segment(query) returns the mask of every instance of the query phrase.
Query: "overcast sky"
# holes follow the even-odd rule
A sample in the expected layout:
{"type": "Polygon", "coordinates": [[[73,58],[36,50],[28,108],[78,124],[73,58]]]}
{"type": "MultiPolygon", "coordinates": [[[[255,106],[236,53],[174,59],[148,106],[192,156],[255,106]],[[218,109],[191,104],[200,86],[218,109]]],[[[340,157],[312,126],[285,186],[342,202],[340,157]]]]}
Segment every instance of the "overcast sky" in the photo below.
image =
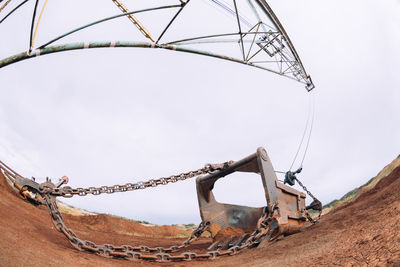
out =
{"type": "MultiPolygon", "coordinates": [[[[121,184],[166,176],[203,167],[207,163],[215,163],[240,159],[254,153],[259,145],[266,148],[276,170],[286,171],[290,166],[301,138],[307,117],[310,97],[302,84],[255,68],[216,59],[165,50],[130,48],[118,48],[65,52],[32,59],[2,68],[0,74],[0,159],[25,176],[34,176],[41,180],[48,176],[54,179],[67,174],[71,187],[82,187],[121,184]]],[[[321,1],[285,1],[271,0],[270,4],[286,29],[316,86],[312,96],[315,100],[315,121],[309,150],[299,179],[325,204],[366,182],[400,154],[400,32],[400,2],[395,0],[321,1]]],[[[200,219],[194,179],[141,191],[61,200],[81,208],[162,224],[181,223],[198,223],[200,219]]],[[[40,44],[68,30],[118,12],[112,1],[54,1],[49,1],[39,29],[36,44],[40,44]]],[[[259,206],[265,205],[261,180],[255,175],[238,175],[217,183],[214,191],[217,199],[222,202],[259,206]]],[[[28,50],[30,19],[34,2],[33,0],[0,25],[0,59],[28,50]]],[[[212,11],[205,1],[193,0],[193,7],[184,11],[183,16],[187,21],[179,21],[171,36],[202,32],[236,23],[224,13],[212,11]]],[[[123,18],[78,33],[59,42],[114,40],[145,40],[129,21],[123,18]]],[[[150,30],[163,24],[169,15],[162,14],[140,17],[150,30]]],[[[127,6],[134,10],[137,1],[126,1],[127,6]]]]}

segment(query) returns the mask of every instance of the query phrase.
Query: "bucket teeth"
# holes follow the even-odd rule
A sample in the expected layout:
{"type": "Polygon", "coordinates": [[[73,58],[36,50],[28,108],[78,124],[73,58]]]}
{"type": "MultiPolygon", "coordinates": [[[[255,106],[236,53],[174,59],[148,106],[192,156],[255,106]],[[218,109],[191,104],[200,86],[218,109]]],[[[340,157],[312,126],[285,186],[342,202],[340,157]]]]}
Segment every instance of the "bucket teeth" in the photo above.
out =
{"type": "Polygon", "coordinates": [[[269,226],[269,228],[267,234],[260,238],[256,244],[255,245],[255,246],[259,246],[265,239],[266,241],[267,242],[272,241],[279,237],[280,235],[279,226],[277,221],[275,219],[269,226]]]}
{"type": "Polygon", "coordinates": [[[224,237],[220,239],[211,244],[208,248],[208,250],[214,250],[218,249],[218,251],[226,239],[226,237],[224,237]]]}
{"type": "Polygon", "coordinates": [[[237,237],[238,236],[233,236],[229,239],[227,240],[229,241],[224,242],[221,247],[220,249],[223,250],[225,250],[233,246],[234,242],[233,242],[237,237]]]}
{"type": "Polygon", "coordinates": [[[247,233],[245,234],[244,234],[231,246],[240,246],[249,236],[249,234],[247,233]]]}
{"type": "Polygon", "coordinates": [[[250,235],[247,233],[244,234],[238,238],[237,236],[233,236],[229,238],[225,237],[223,237],[220,239],[212,243],[207,249],[210,250],[225,250],[235,246],[239,246],[242,245],[243,241],[244,243],[250,235]]]}

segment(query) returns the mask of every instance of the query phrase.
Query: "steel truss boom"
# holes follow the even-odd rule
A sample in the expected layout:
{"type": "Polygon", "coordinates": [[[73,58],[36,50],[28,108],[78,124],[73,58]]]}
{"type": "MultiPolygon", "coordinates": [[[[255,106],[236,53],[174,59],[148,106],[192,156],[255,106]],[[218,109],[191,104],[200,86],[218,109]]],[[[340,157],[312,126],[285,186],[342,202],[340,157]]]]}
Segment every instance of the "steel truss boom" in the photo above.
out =
{"type": "MultiPolygon", "coordinates": [[[[89,42],[73,43],[55,46],[52,46],[41,49],[34,50],[32,53],[22,52],[18,54],[11,56],[0,61],[0,68],[28,59],[49,54],[66,51],[99,48],[131,47],[144,48],[159,48],[176,51],[189,53],[207,56],[221,59],[243,64],[265,70],[285,77],[293,80],[299,81],[291,76],[285,75],[276,71],[239,59],[231,57],[221,55],[205,51],[166,44],[160,45],[154,43],[142,42],[116,41],[105,41],[103,42],[89,42]]],[[[306,84],[306,83],[300,80],[299,82],[306,84]]]]}
{"type": "Polygon", "coordinates": [[[307,73],[297,52],[295,48],[286,31],[273,11],[269,5],[265,0],[256,0],[256,1],[261,7],[269,17],[274,24],[279,30],[282,34],[286,40],[288,44],[298,63],[299,63],[305,74],[310,80],[310,84],[311,90],[315,87],[313,85],[310,77],[307,73]]]}
{"type": "MultiPolygon", "coordinates": [[[[306,89],[310,91],[315,87],[311,79],[307,73],[288,35],[279,20],[265,0],[248,0],[252,10],[259,21],[253,25],[239,14],[239,1],[232,0],[233,6],[232,8],[223,3],[222,7],[228,10],[236,19],[238,32],[214,34],[213,35],[197,36],[173,41],[169,40],[163,43],[159,41],[191,0],[179,0],[179,4],[154,7],[129,12],[127,8],[118,0],[112,0],[124,13],[98,20],[70,31],[51,40],[40,46],[36,50],[33,46],[34,36],[33,30],[36,14],[36,10],[39,0],[36,0],[31,26],[30,47],[27,53],[22,53],[0,60],[0,68],[10,64],[36,56],[58,52],[78,49],[104,47],[105,48],[114,43],[113,47],[135,47],[160,48],[214,57],[239,63],[259,68],[297,81],[306,85],[306,89]],[[153,43],[144,43],[132,41],[105,42],[77,43],[53,46],[48,46],[72,34],[107,21],[119,18],[124,16],[129,18],[142,33],[146,38],[150,39],[153,43]],[[161,33],[158,37],[153,39],[150,34],[136,18],[132,15],[135,14],[167,9],[176,8],[178,9],[172,18],[166,25],[161,33]],[[240,48],[240,59],[236,56],[231,56],[219,54],[212,52],[183,47],[183,46],[207,43],[228,43],[228,40],[224,39],[217,40],[218,37],[223,38],[228,36],[232,36],[236,38],[240,48]],[[259,13],[266,15],[269,25],[262,21],[259,13]],[[262,10],[257,11],[255,6],[262,10]]],[[[218,0],[210,0],[221,7],[218,0]]]]}

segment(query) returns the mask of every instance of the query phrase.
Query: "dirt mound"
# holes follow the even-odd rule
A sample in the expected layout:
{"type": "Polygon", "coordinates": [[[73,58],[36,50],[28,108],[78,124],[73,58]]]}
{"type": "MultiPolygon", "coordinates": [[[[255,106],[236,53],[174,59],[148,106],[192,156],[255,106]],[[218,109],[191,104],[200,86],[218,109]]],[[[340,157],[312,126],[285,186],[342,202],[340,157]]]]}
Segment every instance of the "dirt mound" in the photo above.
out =
{"type": "Polygon", "coordinates": [[[218,232],[214,238],[214,241],[220,240],[224,238],[230,238],[234,236],[239,237],[246,233],[242,229],[238,228],[230,227],[226,227],[218,232]]]}
{"type": "MultiPolygon", "coordinates": [[[[42,206],[35,206],[21,199],[9,186],[0,172],[0,266],[41,266],[46,265],[55,266],[126,266],[128,262],[124,260],[110,259],[106,260],[98,256],[87,253],[81,253],[72,248],[64,236],[55,230],[46,207],[42,206]]],[[[72,229],[82,240],[90,240],[99,244],[132,245],[130,246],[146,245],[150,247],[179,245],[187,239],[181,235],[187,235],[186,231],[170,226],[145,226],[137,222],[117,217],[102,214],[85,216],[75,216],[63,214],[66,225],[72,229]]],[[[194,246],[194,250],[204,249],[209,242],[201,239],[198,244],[194,246]]],[[[151,264],[143,262],[144,267],[151,264]]]]}
{"type": "Polygon", "coordinates": [[[341,199],[332,201],[324,206],[323,215],[333,210],[338,207],[342,206],[347,203],[353,202],[360,196],[364,193],[374,188],[380,181],[386,177],[391,173],[398,167],[400,167],[400,156],[395,159],[378,173],[375,177],[371,178],[368,182],[361,186],[350,191],[344,195],[341,199]]]}
{"type": "Polygon", "coordinates": [[[180,237],[188,236],[187,231],[171,226],[163,225],[165,226],[146,226],[138,222],[119,217],[103,214],[83,216],[73,216],[68,214],[62,216],[73,225],[81,225],[87,229],[110,234],[118,234],[134,236],[153,237],[161,237],[165,238],[180,237]]]}
{"type": "Polygon", "coordinates": [[[142,236],[154,236],[154,231],[149,227],[144,226],[137,222],[124,219],[103,214],[99,214],[97,215],[82,216],[78,216],[64,215],[65,219],[70,221],[72,223],[81,224],[87,227],[88,229],[111,234],[120,233],[125,233],[129,235],[133,235],[136,233],[141,233],[142,236]]]}
{"type": "MultiPolygon", "coordinates": [[[[400,266],[400,167],[397,167],[371,190],[360,195],[357,200],[342,206],[324,216],[319,224],[306,227],[302,232],[285,237],[271,243],[266,247],[248,250],[233,257],[225,257],[212,261],[213,266],[330,266],[334,265],[349,266],[400,266]]],[[[62,235],[55,230],[48,213],[44,207],[34,206],[22,200],[9,187],[0,173],[0,230],[2,238],[0,240],[0,266],[41,266],[45,265],[54,266],[125,266],[131,263],[121,259],[106,259],[84,252],[76,251],[62,235]]],[[[178,229],[173,230],[166,226],[154,228],[144,226],[136,222],[106,215],[86,216],[78,216],[65,215],[66,225],[70,227],[83,239],[91,240],[99,244],[110,243],[117,245],[127,244],[132,245],[144,244],[150,246],[169,246],[181,243],[184,239],[173,236],[179,234],[178,229]]],[[[213,239],[202,239],[190,249],[196,252],[209,246],[213,239]]],[[[191,262],[189,266],[210,265],[210,262],[191,262]]],[[[226,229],[222,234],[232,235],[235,229],[226,229]]],[[[189,263],[181,262],[178,266],[188,266],[189,263]]],[[[139,263],[144,266],[155,264],[139,263]]]]}

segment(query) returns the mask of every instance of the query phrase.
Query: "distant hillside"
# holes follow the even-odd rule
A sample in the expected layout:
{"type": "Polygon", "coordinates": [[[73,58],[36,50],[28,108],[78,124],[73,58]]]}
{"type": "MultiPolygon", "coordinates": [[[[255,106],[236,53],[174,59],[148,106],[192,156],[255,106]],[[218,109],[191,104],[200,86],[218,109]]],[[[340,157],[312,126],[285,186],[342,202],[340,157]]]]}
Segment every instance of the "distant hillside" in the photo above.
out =
{"type": "Polygon", "coordinates": [[[167,225],[160,226],[146,221],[134,220],[114,215],[110,214],[102,214],[94,212],[89,212],[89,211],[72,206],[57,200],[57,202],[60,212],[65,215],[65,214],[70,215],[75,217],[88,216],[92,218],[97,215],[98,217],[105,216],[109,216],[113,220],[125,221],[129,223],[131,221],[147,227],[154,228],[152,231],[156,233],[162,229],[167,229],[167,232],[177,232],[177,237],[189,237],[192,231],[198,227],[194,224],[173,224],[169,226],[167,225]]]}
{"type": "Polygon", "coordinates": [[[67,204],[61,201],[57,200],[57,204],[61,213],[65,214],[69,214],[75,216],[82,216],[93,215],[97,215],[97,213],[86,211],[88,210],[81,209],[67,204]]]}
{"type": "Polygon", "coordinates": [[[329,203],[325,205],[324,204],[323,214],[325,214],[338,207],[344,204],[345,203],[351,202],[357,199],[362,193],[370,190],[375,187],[376,184],[381,180],[386,177],[395,169],[400,166],[400,154],[398,157],[389,164],[381,171],[375,177],[371,178],[368,182],[361,186],[352,190],[344,195],[343,197],[338,200],[334,200],[329,203]]]}

